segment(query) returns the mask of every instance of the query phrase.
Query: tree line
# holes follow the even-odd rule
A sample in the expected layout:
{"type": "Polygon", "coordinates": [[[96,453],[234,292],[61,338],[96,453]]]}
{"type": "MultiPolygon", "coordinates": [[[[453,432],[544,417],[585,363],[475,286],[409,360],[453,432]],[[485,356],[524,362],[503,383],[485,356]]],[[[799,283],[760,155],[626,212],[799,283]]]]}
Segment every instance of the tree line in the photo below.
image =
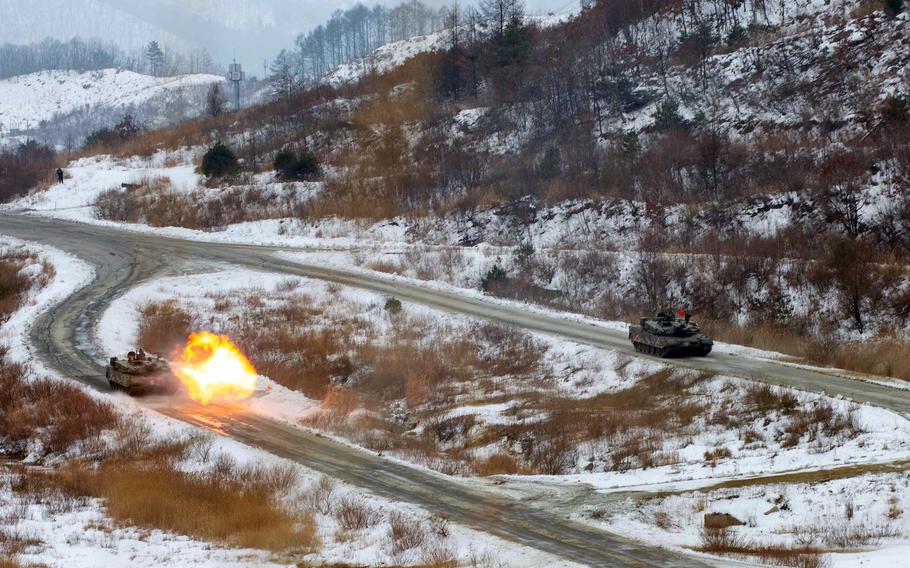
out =
{"type": "Polygon", "coordinates": [[[436,32],[442,29],[446,20],[447,8],[433,9],[417,0],[411,0],[393,8],[377,5],[371,8],[359,3],[348,10],[337,10],[326,24],[318,26],[308,33],[299,35],[296,40],[294,50],[278,57],[282,58],[292,58],[294,70],[299,76],[310,77],[323,75],[340,65],[365,56],[386,44],[436,32]]]}
{"type": "Polygon", "coordinates": [[[96,39],[83,39],[78,37],[65,41],[49,38],[34,44],[0,44],[0,79],[30,74],[47,70],[59,70],[84,72],[112,68],[122,69],[159,76],[168,76],[191,73],[217,72],[217,67],[205,49],[199,49],[185,53],[161,48],[156,41],[143,50],[125,51],[113,44],[96,39]]]}

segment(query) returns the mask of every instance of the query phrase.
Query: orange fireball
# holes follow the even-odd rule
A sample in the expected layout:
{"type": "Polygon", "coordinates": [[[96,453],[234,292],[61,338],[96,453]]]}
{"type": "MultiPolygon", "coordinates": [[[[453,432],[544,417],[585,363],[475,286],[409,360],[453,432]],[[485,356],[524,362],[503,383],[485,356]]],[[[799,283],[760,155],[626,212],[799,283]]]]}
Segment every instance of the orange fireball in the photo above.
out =
{"type": "Polygon", "coordinates": [[[190,335],[189,340],[179,360],[171,364],[175,374],[183,383],[192,399],[203,404],[234,401],[245,399],[254,394],[257,378],[257,373],[254,367],[239,349],[225,336],[206,332],[190,335]]]}

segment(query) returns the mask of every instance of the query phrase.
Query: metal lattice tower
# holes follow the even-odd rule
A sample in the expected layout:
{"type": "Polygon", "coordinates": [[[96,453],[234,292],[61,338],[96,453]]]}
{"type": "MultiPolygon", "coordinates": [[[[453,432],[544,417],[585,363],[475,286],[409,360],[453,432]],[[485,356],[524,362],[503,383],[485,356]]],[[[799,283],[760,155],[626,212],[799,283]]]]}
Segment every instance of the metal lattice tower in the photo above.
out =
{"type": "Polygon", "coordinates": [[[234,102],[235,110],[239,110],[241,105],[240,98],[240,88],[241,82],[245,80],[245,74],[242,70],[241,64],[237,63],[235,62],[229,65],[229,71],[227,77],[228,81],[232,82],[234,86],[234,102]]]}

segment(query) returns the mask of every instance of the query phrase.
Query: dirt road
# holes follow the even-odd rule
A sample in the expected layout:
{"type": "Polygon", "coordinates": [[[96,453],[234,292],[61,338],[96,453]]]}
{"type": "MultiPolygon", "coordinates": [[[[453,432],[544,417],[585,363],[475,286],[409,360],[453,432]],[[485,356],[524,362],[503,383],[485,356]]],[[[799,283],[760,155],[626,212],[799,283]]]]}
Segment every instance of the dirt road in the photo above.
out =
{"type": "MultiPolygon", "coordinates": [[[[94,344],[94,326],[112,301],[133,287],[152,278],[174,274],[205,261],[257,270],[312,277],[370,290],[436,308],[481,317],[637,356],[623,333],[551,315],[540,314],[483,299],[394,282],[348,270],[296,263],[274,257],[277,248],[203,243],[42,218],[0,213],[0,233],[53,246],[95,265],[96,280],[41,317],[30,333],[38,355],[60,372],[104,390],[102,364],[106,355],[94,344]]],[[[411,502],[468,526],[590,566],[704,566],[699,559],[647,546],[591,528],[477,486],[410,468],[258,416],[242,413],[222,414],[211,409],[160,407],[162,411],[178,419],[213,430],[386,497],[411,502]]],[[[910,392],[767,361],[716,354],[706,359],[673,361],[674,364],[836,395],[910,414],[910,392]]]]}

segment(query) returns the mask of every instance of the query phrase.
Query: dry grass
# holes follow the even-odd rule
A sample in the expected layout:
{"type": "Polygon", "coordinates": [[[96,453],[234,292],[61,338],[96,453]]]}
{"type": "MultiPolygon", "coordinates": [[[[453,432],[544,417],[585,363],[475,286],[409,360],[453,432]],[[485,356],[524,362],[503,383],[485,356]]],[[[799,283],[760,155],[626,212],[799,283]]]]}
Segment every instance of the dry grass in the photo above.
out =
{"type": "Polygon", "coordinates": [[[42,565],[28,564],[29,565],[22,564],[12,559],[0,557],[0,568],[42,568],[46,565],[42,565]]]}
{"type": "Polygon", "coordinates": [[[362,530],[376,525],[380,521],[381,516],[378,512],[374,510],[360,498],[346,496],[341,498],[335,507],[334,516],[342,530],[349,531],[362,530]]]}
{"type": "Polygon", "coordinates": [[[35,274],[25,275],[22,270],[28,265],[38,263],[38,255],[23,247],[17,247],[4,251],[0,259],[0,322],[4,321],[20,307],[23,300],[30,291],[42,288],[50,282],[56,274],[54,267],[47,261],[40,262],[40,270],[35,274]]]}
{"type": "Polygon", "coordinates": [[[455,552],[448,546],[444,543],[437,540],[433,540],[424,544],[420,555],[422,568],[456,568],[459,564],[455,552]]]}
{"type": "Polygon", "coordinates": [[[19,307],[23,294],[27,292],[30,287],[29,280],[20,273],[23,267],[22,263],[4,259],[0,261],[0,320],[4,321],[19,307]]]}
{"type": "Polygon", "coordinates": [[[72,470],[63,472],[64,483],[82,489],[85,494],[104,499],[108,515],[119,522],[145,528],[166,530],[202,539],[236,546],[272,550],[310,550],[316,546],[315,526],[311,517],[286,510],[277,500],[288,489],[292,478],[286,470],[270,468],[241,468],[236,466],[197,474],[182,472],[167,464],[126,462],[104,465],[96,470],[72,470]]]}
{"type": "Polygon", "coordinates": [[[722,341],[790,355],[813,364],[869,374],[899,378],[910,381],[910,359],[906,355],[910,350],[910,342],[894,337],[884,337],[858,342],[840,342],[801,333],[797,334],[780,327],[766,324],[757,324],[742,326],[721,322],[711,322],[704,326],[706,331],[722,341]]]}
{"type": "MultiPolygon", "coordinates": [[[[80,457],[53,468],[18,467],[12,471],[11,487],[16,493],[50,506],[52,510],[69,510],[90,497],[103,499],[108,515],[119,523],[150,529],[160,529],[233,546],[261,548],[271,550],[311,550],[318,545],[312,516],[286,507],[282,501],[296,483],[296,471],[290,467],[239,466],[227,456],[211,457],[211,444],[199,436],[163,442],[155,439],[149,426],[120,416],[110,404],[97,400],[69,383],[32,377],[20,366],[4,363],[0,365],[0,430],[3,434],[5,452],[12,457],[22,457],[28,452],[54,458],[79,450],[80,457]],[[208,465],[199,471],[185,472],[179,464],[193,456],[208,465]]],[[[2,533],[5,552],[28,545],[13,532],[2,533]]]]}
{"type": "MultiPolygon", "coordinates": [[[[218,332],[237,338],[259,371],[287,387],[323,400],[319,410],[306,416],[305,425],[339,434],[375,452],[393,451],[427,467],[452,475],[563,474],[579,469],[579,447],[598,447],[589,467],[615,471],[657,467],[680,462],[679,454],[666,448],[709,427],[732,429],[772,414],[782,425],[772,433],[749,430],[740,436],[755,448],[776,442],[783,447],[832,439],[860,432],[849,413],[840,413],[822,402],[805,409],[791,392],[762,385],[744,386],[725,385],[728,391],[714,401],[699,385],[711,377],[666,370],[642,378],[633,387],[584,399],[563,398],[554,387],[559,381],[546,361],[546,345],[518,329],[487,323],[475,325],[467,334],[463,328],[450,329],[409,315],[406,309],[393,317],[383,312],[389,324],[380,332],[371,319],[338,293],[322,303],[285,285],[282,290],[236,293],[215,324],[218,332]],[[471,415],[453,417],[442,415],[455,406],[501,402],[515,399],[514,416],[535,416],[543,419],[502,425],[479,422],[471,415]],[[474,457],[474,449],[500,446],[480,459],[474,457]],[[395,407],[407,410],[396,415],[395,407]]],[[[178,313],[155,326],[169,331],[185,318],[178,306],[147,308],[146,319],[155,323],[159,313],[178,313]]],[[[730,448],[718,447],[705,454],[710,466],[734,456],[730,448]]]]}
{"type": "Polygon", "coordinates": [[[139,346],[151,353],[166,355],[170,354],[176,347],[184,342],[193,330],[193,321],[189,314],[181,308],[176,301],[149,304],[140,308],[140,321],[138,337],[139,346]]]}
{"type": "Polygon", "coordinates": [[[5,435],[4,451],[10,456],[23,456],[30,444],[36,444],[42,456],[59,455],[77,446],[88,452],[96,451],[103,446],[101,439],[104,432],[117,426],[121,419],[110,404],[96,400],[76,386],[48,379],[30,377],[26,369],[15,364],[1,364],[0,369],[0,431],[5,435]]]}
{"type": "Polygon", "coordinates": [[[7,556],[14,556],[25,552],[29,549],[39,546],[44,543],[36,538],[26,534],[22,534],[14,530],[3,528],[0,532],[0,555],[7,556]]]}
{"type": "Polygon", "coordinates": [[[823,550],[811,546],[798,544],[794,545],[748,543],[729,529],[704,529],[701,534],[701,545],[696,549],[702,552],[714,554],[741,556],[755,558],[765,564],[798,568],[823,568],[829,564],[823,550]]]}
{"type": "Polygon", "coordinates": [[[475,471],[477,475],[482,476],[505,475],[512,475],[522,473],[522,468],[520,462],[516,457],[503,452],[497,452],[478,462],[475,466],[475,471]]]}
{"type": "Polygon", "coordinates": [[[277,195],[258,185],[250,178],[236,180],[238,185],[222,188],[216,193],[199,190],[188,192],[175,191],[168,178],[152,178],[141,180],[137,187],[125,190],[113,188],[100,194],[93,204],[96,215],[100,218],[112,221],[130,223],[145,223],[154,227],[178,227],[206,231],[221,228],[229,225],[266,219],[287,218],[297,216],[302,206],[292,192],[277,195]]]}
{"type": "Polygon", "coordinates": [[[318,546],[313,517],[307,513],[288,509],[281,501],[296,482],[296,471],[290,467],[237,466],[229,457],[221,456],[201,471],[190,473],[179,469],[179,462],[199,443],[193,439],[174,442],[151,442],[137,454],[126,456],[124,451],[116,451],[97,462],[73,461],[53,469],[19,468],[13,471],[12,490],[34,502],[49,505],[54,510],[70,510],[83,503],[84,498],[98,498],[104,501],[106,514],[118,523],[153,530],[164,530],[226,545],[280,551],[311,551],[318,546]]]}
{"type": "Polygon", "coordinates": [[[389,524],[388,535],[392,544],[392,552],[394,556],[405,551],[414,549],[420,547],[426,540],[427,534],[420,522],[396,511],[389,513],[389,524]]]}

